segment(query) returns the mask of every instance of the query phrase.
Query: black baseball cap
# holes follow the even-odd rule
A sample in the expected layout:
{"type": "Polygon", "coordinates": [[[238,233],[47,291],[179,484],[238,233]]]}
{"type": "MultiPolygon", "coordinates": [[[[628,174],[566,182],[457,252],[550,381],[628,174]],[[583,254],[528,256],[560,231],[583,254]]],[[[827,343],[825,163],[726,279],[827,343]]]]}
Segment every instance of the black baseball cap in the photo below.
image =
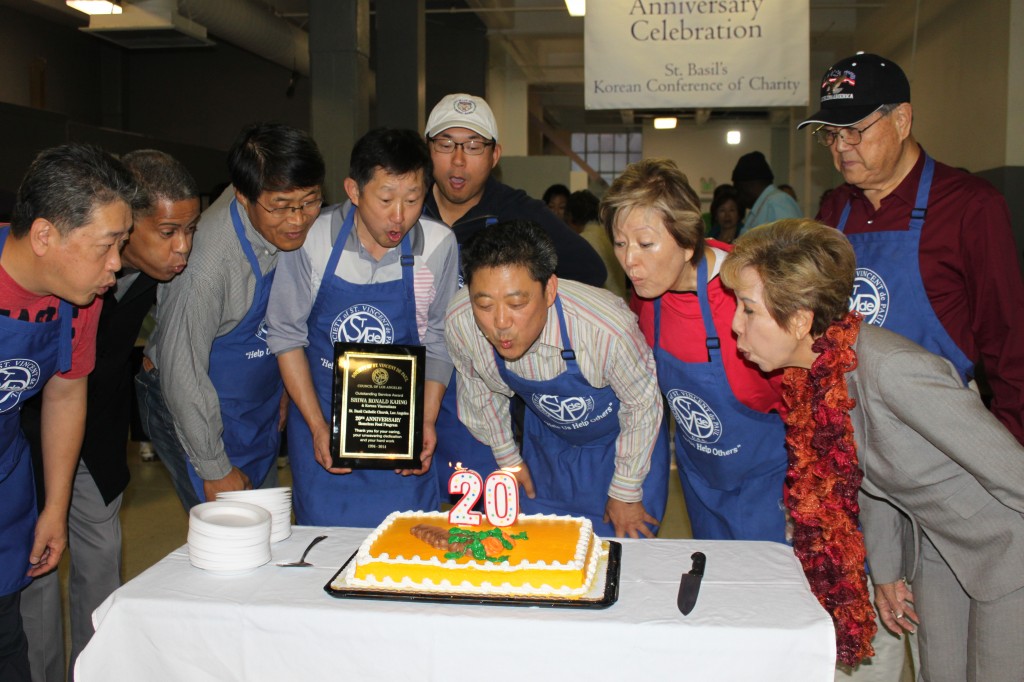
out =
{"type": "Polygon", "coordinates": [[[822,78],[820,110],[797,126],[798,129],[812,123],[840,126],[849,126],[863,119],[883,105],[910,102],[910,85],[902,69],[894,62],[878,55],[867,53],[859,53],[836,63],[827,70],[822,78]]]}

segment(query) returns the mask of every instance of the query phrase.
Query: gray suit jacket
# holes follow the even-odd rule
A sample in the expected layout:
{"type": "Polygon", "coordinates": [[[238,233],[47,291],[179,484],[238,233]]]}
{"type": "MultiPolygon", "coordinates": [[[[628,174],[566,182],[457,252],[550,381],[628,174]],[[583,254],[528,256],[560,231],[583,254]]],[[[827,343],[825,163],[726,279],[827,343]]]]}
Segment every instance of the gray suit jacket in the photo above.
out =
{"type": "Polygon", "coordinates": [[[971,598],[987,602],[1024,586],[1024,448],[984,407],[977,393],[963,386],[950,362],[889,331],[863,323],[855,346],[859,366],[848,375],[849,393],[858,402],[851,414],[860,465],[865,474],[860,495],[861,517],[872,575],[876,583],[891,582],[913,573],[902,550],[903,512],[912,522],[915,539],[919,530],[926,533],[971,598]]]}

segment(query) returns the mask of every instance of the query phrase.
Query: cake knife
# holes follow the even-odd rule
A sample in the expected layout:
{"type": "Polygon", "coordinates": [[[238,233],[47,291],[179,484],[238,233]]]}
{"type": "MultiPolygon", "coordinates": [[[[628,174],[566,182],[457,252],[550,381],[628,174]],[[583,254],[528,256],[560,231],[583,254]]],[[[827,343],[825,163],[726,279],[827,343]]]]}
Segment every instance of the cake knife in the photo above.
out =
{"type": "Polygon", "coordinates": [[[698,595],[700,586],[705,569],[706,557],[703,552],[694,552],[691,557],[693,563],[690,572],[682,574],[677,600],[677,605],[682,615],[688,615],[694,608],[698,595]]]}

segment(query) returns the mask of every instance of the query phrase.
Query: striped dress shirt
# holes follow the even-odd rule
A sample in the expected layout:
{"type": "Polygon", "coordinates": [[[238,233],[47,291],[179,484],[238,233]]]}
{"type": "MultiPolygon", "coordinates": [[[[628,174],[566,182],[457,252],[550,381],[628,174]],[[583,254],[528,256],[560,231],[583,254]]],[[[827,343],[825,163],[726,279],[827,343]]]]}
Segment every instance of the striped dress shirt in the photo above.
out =
{"type": "MultiPolygon", "coordinates": [[[[604,290],[568,280],[559,280],[557,286],[566,322],[567,333],[583,376],[595,389],[610,386],[621,403],[618,417],[620,430],[616,442],[615,471],[608,496],[624,502],[636,502],[642,499],[641,487],[650,467],[651,455],[660,428],[663,412],[653,355],[638,328],[636,318],[621,299],[604,290]]],[[[446,317],[445,336],[451,358],[458,373],[459,417],[477,439],[491,447],[499,466],[510,467],[523,462],[511,429],[509,400],[515,393],[501,378],[490,343],[477,327],[466,287],[453,297],[446,317]]],[[[552,305],[540,337],[522,358],[506,363],[507,369],[517,376],[534,381],[551,380],[567,370],[560,353],[564,350],[556,308],[552,305]]]]}

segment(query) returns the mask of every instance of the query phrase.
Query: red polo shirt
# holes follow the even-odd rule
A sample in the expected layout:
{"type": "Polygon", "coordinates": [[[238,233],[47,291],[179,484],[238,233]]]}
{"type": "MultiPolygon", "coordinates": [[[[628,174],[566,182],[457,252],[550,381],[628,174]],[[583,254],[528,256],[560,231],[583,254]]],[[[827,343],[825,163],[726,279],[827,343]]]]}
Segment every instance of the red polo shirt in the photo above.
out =
{"type": "MultiPolygon", "coordinates": [[[[72,366],[68,372],[56,374],[65,379],[78,379],[86,376],[94,370],[96,353],[96,334],[103,301],[99,297],[88,306],[84,307],[72,306],[72,366]]],[[[0,268],[0,315],[26,321],[45,322],[58,318],[60,299],[54,296],[40,297],[24,289],[2,268],[0,268]]]]}
{"type": "MultiPolygon", "coordinates": [[[[993,393],[992,412],[1024,444],[1024,291],[1008,209],[1004,198],[988,181],[936,162],[919,252],[919,263],[925,291],[940,322],[960,349],[974,362],[982,361],[993,393]]],[[[845,183],[829,194],[816,219],[835,227],[848,200],[852,207],[844,230],[848,234],[907,229],[925,159],[923,149],[916,165],[898,187],[882,200],[877,212],[857,187],[845,183]]]]}
{"type": "MultiPolygon", "coordinates": [[[[723,286],[719,277],[715,276],[708,284],[708,295],[714,326],[720,340],[720,348],[727,381],[735,398],[750,409],[764,413],[775,411],[782,415],[787,413],[782,397],[782,372],[778,371],[766,376],[757,367],[740,356],[736,347],[736,339],[731,327],[737,304],[733,293],[723,286]]],[[[688,363],[708,363],[707,337],[700,306],[695,292],[667,292],[661,296],[662,306],[661,332],[659,338],[661,347],[674,357],[688,363]]],[[[638,317],[638,325],[649,345],[653,348],[654,334],[654,300],[639,298],[634,294],[630,303],[631,308],[638,317]]],[[[708,244],[729,252],[733,246],[711,239],[708,244]]]]}

